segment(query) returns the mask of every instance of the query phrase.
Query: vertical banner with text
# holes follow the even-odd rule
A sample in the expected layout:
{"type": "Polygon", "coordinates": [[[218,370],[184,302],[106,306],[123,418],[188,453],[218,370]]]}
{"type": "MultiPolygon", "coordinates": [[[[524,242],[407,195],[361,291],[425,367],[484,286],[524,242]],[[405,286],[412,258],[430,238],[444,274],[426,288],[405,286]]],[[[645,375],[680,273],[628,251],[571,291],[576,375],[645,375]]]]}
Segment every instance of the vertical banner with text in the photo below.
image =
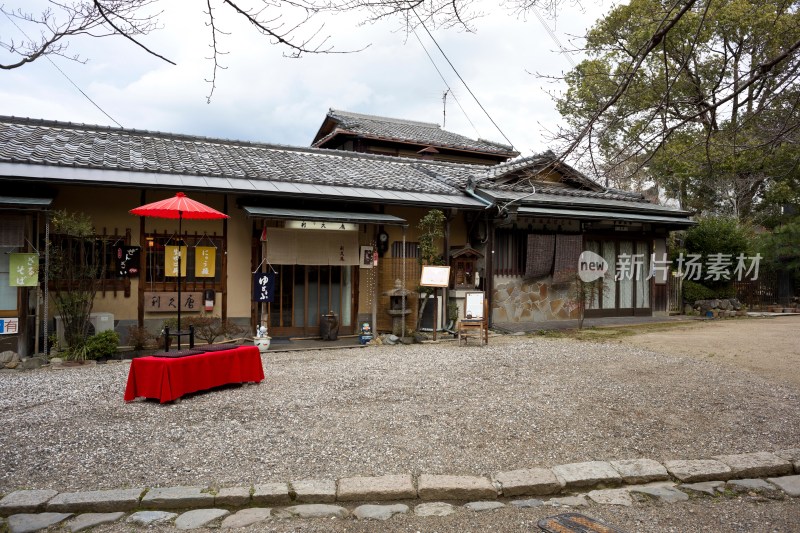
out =
{"type": "Polygon", "coordinates": [[[38,283],[39,257],[37,253],[11,253],[9,256],[10,281],[9,285],[18,287],[29,286],[36,286],[38,283]]]}
{"type": "Polygon", "coordinates": [[[212,246],[195,246],[195,278],[208,277],[213,278],[215,275],[216,248],[212,246]]]}
{"type": "Polygon", "coordinates": [[[187,246],[165,246],[165,275],[177,277],[178,275],[178,259],[180,256],[181,269],[180,276],[185,277],[186,275],[187,246]]]}
{"type": "Polygon", "coordinates": [[[271,272],[257,272],[253,274],[253,301],[261,303],[274,302],[274,290],[277,273],[271,272]]]}
{"type": "Polygon", "coordinates": [[[118,246],[115,251],[117,260],[117,275],[121,277],[137,277],[139,272],[141,249],[139,246],[118,246]]]}

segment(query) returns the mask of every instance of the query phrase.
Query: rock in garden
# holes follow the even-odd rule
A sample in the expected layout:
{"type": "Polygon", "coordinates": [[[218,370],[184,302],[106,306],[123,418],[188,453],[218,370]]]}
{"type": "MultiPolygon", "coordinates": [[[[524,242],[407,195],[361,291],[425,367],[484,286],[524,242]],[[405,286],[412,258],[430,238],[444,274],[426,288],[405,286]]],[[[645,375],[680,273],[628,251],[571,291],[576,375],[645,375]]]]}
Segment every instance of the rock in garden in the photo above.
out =
{"type": "Polygon", "coordinates": [[[434,502],[432,503],[426,503],[415,506],[414,514],[421,517],[438,516],[447,516],[456,512],[453,505],[441,502],[434,502]]]}
{"type": "Polygon", "coordinates": [[[357,518],[363,520],[378,520],[383,521],[387,520],[396,514],[403,514],[409,512],[409,506],[402,504],[396,504],[392,505],[362,505],[353,509],[353,515],[357,518]]]}

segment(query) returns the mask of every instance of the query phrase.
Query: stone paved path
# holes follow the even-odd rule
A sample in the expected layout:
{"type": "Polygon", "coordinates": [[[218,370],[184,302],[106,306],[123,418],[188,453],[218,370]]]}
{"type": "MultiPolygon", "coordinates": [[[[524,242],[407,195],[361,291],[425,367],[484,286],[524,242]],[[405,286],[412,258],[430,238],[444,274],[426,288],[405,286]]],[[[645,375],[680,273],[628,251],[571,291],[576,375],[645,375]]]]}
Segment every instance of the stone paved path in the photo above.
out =
{"type": "Polygon", "coordinates": [[[148,527],[166,525],[182,530],[216,527],[227,529],[246,527],[277,519],[315,519],[373,521],[386,521],[397,515],[412,514],[419,517],[442,517],[461,512],[484,513],[506,508],[619,506],[628,507],[650,502],[677,505],[692,498],[717,498],[734,497],[742,492],[776,500],[800,497],[800,448],[786,450],[717,456],[707,459],[667,461],[663,464],[647,459],[608,462],[596,461],[496,473],[491,476],[412,475],[408,474],[323,480],[308,480],[217,489],[205,487],[165,487],[58,493],[53,490],[18,490],[5,495],[0,501],[0,532],[6,527],[10,533],[26,533],[54,527],[74,532],[105,524],[118,522],[148,527]]]}

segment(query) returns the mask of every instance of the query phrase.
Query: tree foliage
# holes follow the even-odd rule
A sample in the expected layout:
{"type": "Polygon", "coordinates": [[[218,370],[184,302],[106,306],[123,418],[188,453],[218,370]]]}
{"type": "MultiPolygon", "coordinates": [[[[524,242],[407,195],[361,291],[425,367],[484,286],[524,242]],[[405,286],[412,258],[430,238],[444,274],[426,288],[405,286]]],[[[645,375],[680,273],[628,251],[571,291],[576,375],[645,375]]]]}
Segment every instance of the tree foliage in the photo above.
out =
{"type": "Polygon", "coordinates": [[[764,258],[766,267],[774,271],[787,271],[794,272],[796,277],[800,277],[800,216],[795,219],[776,228],[771,232],[760,235],[757,242],[758,250],[764,258]]]}
{"type": "Polygon", "coordinates": [[[590,56],[566,76],[568,90],[558,102],[558,108],[571,127],[562,133],[563,142],[588,157],[598,171],[629,177],[644,173],[644,181],[653,180],[671,197],[679,199],[684,208],[748,218],[777,192],[797,191],[800,118],[800,89],[798,85],[800,37],[799,3],[776,0],[705,0],[678,2],[663,0],[635,0],[615,8],[588,32],[586,48],[590,56]]]}
{"type": "Polygon", "coordinates": [[[706,217],[699,220],[697,225],[686,231],[683,243],[686,252],[692,254],[700,254],[704,259],[713,254],[724,254],[735,257],[739,254],[746,254],[752,252],[754,235],[752,229],[734,218],[718,217],[706,217]]]}
{"type": "Polygon", "coordinates": [[[65,341],[68,347],[68,356],[77,359],[84,359],[86,355],[86,340],[89,334],[90,318],[95,296],[105,273],[100,258],[105,243],[96,239],[90,218],[82,213],[74,213],[61,210],[53,213],[51,221],[51,235],[49,267],[49,277],[51,284],[50,294],[63,325],[65,341]]]}
{"type": "Polygon", "coordinates": [[[434,208],[421,218],[417,228],[420,230],[419,240],[420,254],[420,263],[427,265],[445,265],[439,241],[444,237],[444,226],[446,219],[442,211],[434,208]]]}
{"type": "MultiPolygon", "coordinates": [[[[420,234],[418,238],[420,251],[419,261],[421,265],[445,265],[445,260],[441,250],[441,245],[440,241],[444,236],[444,226],[446,218],[442,211],[437,209],[433,209],[426,214],[418,223],[418,227],[420,234]]],[[[419,330],[424,310],[427,304],[427,300],[433,292],[432,287],[420,287],[419,290],[424,296],[421,302],[417,322],[417,330],[419,330]]]]}
{"type": "MultiPolygon", "coordinates": [[[[755,246],[755,236],[752,228],[732,217],[704,217],[699,220],[697,225],[687,230],[684,236],[682,252],[686,254],[697,254],[701,256],[700,263],[706,265],[712,262],[712,256],[727,257],[731,262],[731,266],[735,268],[737,264],[737,258],[741,255],[748,257],[752,254],[755,246]]],[[[728,279],[721,278],[718,280],[710,279],[706,276],[701,274],[700,284],[713,290],[716,296],[722,296],[722,292],[731,285],[733,277],[730,273],[728,279]]]]}

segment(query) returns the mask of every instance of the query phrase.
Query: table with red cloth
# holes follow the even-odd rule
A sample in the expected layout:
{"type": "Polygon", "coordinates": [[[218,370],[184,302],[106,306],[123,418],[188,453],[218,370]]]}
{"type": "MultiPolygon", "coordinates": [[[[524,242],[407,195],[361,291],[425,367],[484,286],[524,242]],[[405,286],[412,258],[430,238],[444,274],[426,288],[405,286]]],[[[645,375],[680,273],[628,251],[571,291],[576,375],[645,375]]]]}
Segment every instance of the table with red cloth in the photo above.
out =
{"type": "Polygon", "coordinates": [[[260,382],[264,379],[264,372],[258,348],[254,346],[238,346],[232,349],[198,354],[175,358],[150,356],[133,359],[130,367],[124,400],[131,401],[138,397],[155,398],[164,403],[175,400],[186,394],[233,383],[260,382]]]}

